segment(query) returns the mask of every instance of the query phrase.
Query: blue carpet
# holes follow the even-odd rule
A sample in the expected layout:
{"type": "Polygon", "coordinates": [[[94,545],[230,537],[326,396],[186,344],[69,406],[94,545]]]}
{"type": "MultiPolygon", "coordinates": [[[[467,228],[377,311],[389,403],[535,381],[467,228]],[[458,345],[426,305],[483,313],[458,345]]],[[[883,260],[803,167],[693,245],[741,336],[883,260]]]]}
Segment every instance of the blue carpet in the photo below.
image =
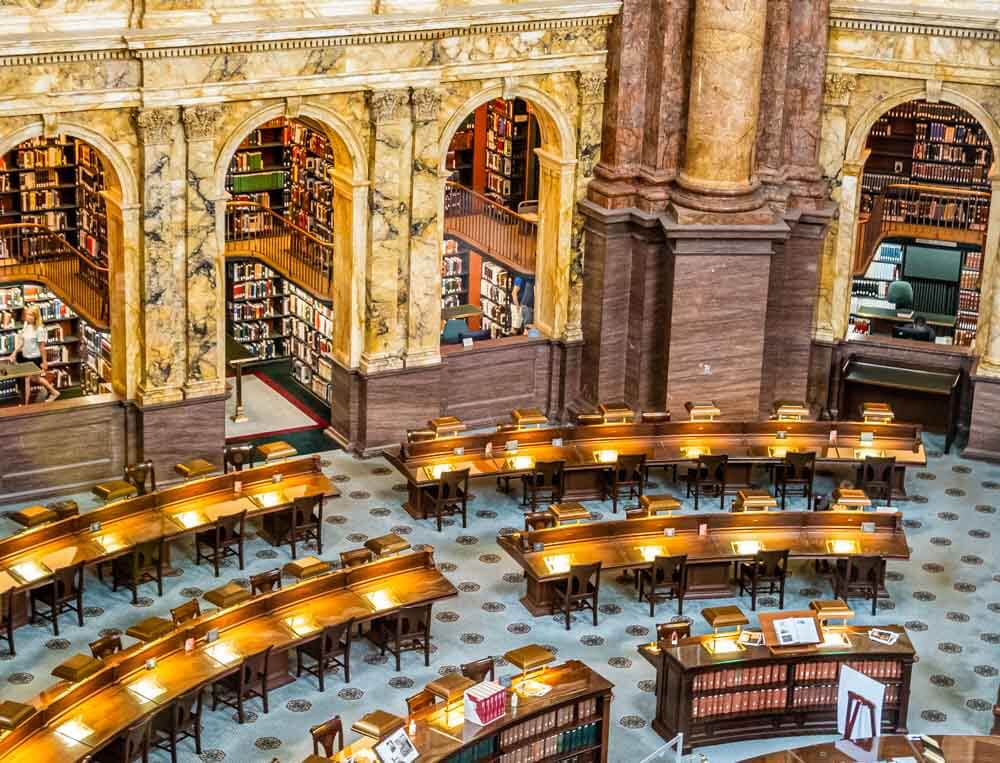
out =
{"type": "MultiPolygon", "coordinates": [[[[309,676],[271,693],[271,713],[263,715],[258,702],[250,702],[252,722],[240,728],[230,710],[205,713],[204,761],[301,761],[311,750],[307,728],[339,713],[348,726],[371,708],[405,712],[405,699],[433,677],[456,669],[459,663],[534,642],[551,646],[561,659],[581,658],[615,684],[609,761],[637,763],[662,743],[649,724],[654,708],[654,670],[636,653],[636,645],[648,641],[654,622],[670,619],[676,609],[664,603],[653,620],[629,587],[604,578],[598,628],[582,617],[568,633],[553,617],[532,618],[517,601],[525,587],[519,570],[495,544],[497,533],[523,526],[522,513],[512,498],[496,492],[494,480],[474,481],[468,530],[453,521],[439,535],[428,522],[413,521],[400,507],[405,495],[403,480],[381,459],[362,460],[339,451],[323,453],[324,470],[339,484],[343,497],[327,501],[324,558],[336,559],[339,551],[360,545],[367,537],[393,531],[408,537],[413,544],[432,544],[441,569],[461,591],[460,596],[435,607],[433,665],[426,669],[419,654],[405,654],[400,673],[362,642],[353,656],[351,685],[334,675],[321,695],[309,676]]],[[[904,624],[920,655],[914,673],[909,722],[911,732],[984,734],[989,731],[1000,660],[1000,576],[993,554],[991,534],[999,530],[996,505],[1000,505],[1000,467],[939,454],[940,442],[931,438],[928,469],[909,471],[907,488],[913,498],[902,505],[912,552],[911,561],[889,563],[889,600],[882,601],[874,619],[859,601],[857,623],[904,624]]],[[[113,593],[88,574],[86,625],[82,630],[67,616],[59,639],[48,628],[29,626],[17,630],[18,657],[0,653],[0,693],[5,699],[26,700],[53,682],[48,672],[73,652],[87,652],[87,642],[104,633],[124,631],[131,623],[151,615],[164,615],[184,600],[232,579],[244,585],[249,575],[286,563],[290,554],[255,538],[248,546],[248,567],[241,573],[232,559],[217,581],[207,566],[195,567],[190,546],[174,545],[175,572],[161,600],[150,585],[135,608],[127,592],[113,593]]],[[[809,565],[793,563],[786,605],[789,609],[807,605],[808,599],[831,594],[828,580],[816,575],[809,565]]],[[[712,763],[727,763],[758,752],[790,746],[786,739],[705,749],[712,763]]],[[[708,630],[696,613],[703,607],[740,601],[725,599],[690,603],[696,634],[708,630]]],[[[185,742],[181,761],[197,761],[192,742],[185,742]]],[[[611,506],[592,501],[588,506],[608,519],[611,506]]],[[[0,532],[13,532],[13,523],[0,518],[0,532]]],[[[778,603],[764,596],[761,606],[770,610],[778,603]]],[[[657,470],[652,479],[664,483],[667,475],[657,470]]],[[[826,476],[822,488],[829,492],[834,478],[826,476]]],[[[151,760],[168,761],[166,753],[156,752],[151,760]]],[[[95,506],[85,495],[84,511],[95,506]]]]}

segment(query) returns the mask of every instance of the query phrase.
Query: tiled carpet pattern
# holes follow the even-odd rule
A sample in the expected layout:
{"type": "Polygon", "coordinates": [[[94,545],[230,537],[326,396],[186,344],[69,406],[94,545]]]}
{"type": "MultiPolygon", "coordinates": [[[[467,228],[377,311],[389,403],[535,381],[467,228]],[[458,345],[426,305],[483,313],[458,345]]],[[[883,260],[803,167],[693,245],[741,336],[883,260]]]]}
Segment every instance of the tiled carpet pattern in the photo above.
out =
{"type": "MultiPolygon", "coordinates": [[[[522,526],[522,513],[513,499],[498,492],[492,479],[474,482],[468,529],[453,521],[439,535],[429,522],[414,521],[400,508],[406,491],[402,480],[382,459],[360,460],[337,450],[323,454],[324,468],[344,494],[327,502],[324,557],[335,560],[340,550],[358,546],[368,537],[392,531],[408,537],[413,544],[432,544],[440,567],[462,593],[435,607],[435,649],[429,669],[417,654],[406,654],[399,674],[363,642],[354,651],[350,686],[335,675],[322,695],[308,676],[272,693],[270,714],[263,715],[257,702],[250,702],[252,722],[240,728],[229,710],[205,714],[203,761],[301,761],[311,750],[307,728],[339,713],[347,726],[371,708],[405,711],[404,699],[436,675],[457,669],[459,663],[529,643],[549,644],[561,658],[581,658],[616,684],[609,760],[638,762],[662,743],[649,724],[653,709],[654,671],[635,651],[648,638],[655,622],[675,615],[674,606],[662,604],[654,621],[626,585],[604,578],[598,627],[583,617],[568,632],[552,617],[532,618],[517,600],[525,588],[520,572],[495,543],[496,535],[522,526]]],[[[904,623],[919,652],[909,719],[911,732],[988,733],[1000,662],[1000,568],[994,556],[994,534],[1000,533],[1000,467],[941,455],[934,440],[927,470],[912,470],[906,483],[912,499],[902,505],[912,552],[910,562],[889,564],[889,600],[883,600],[876,618],[858,602],[858,623],[904,623]]],[[[0,695],[17,701],[29,698],[51,683],[50,670],[70,654],[87,651],[87,642],[104,633],[122,631],[135,621],[154,614],[163,615],[183,601],[231,579],[245,585],[248,575],[281,565],[290,559],[287,547],[276,549],[257,538],[248,545],[246,570],[240,572],[232,561],[217,581],[207,566],[195,567],[190,547],[175,545],[175,570],[161,599],[149,585],[135,608],[127,592],[113,593],[88,573],[86,624],[82,630],[67,616],[59,639],[43,626],[28,626],[17,630],[18,657],[0,652],[0,695]]],[[[786,604],[791,609],[830,593],[829,583],[804,564],[794,564],[786,604]]],[[[725,763],[762,750],[788,746],[779,740],[747,745],[730,745],[706,751],[712,763],[725,763]]],[[[687,612],[695,617],[695,633],[707,630],[697,614],[705,605],[737,603],[737,599],[691,602],[687,612]]],[[[588,506],[608,519],[611,506],[593,502],[588,506]]],[[[198,761],[189,742],[181,761],[198,761]]],[[[0,532],[12,532],[14,524],[0,517],[0,532]]],[[[766,610],[778,603],[765,596],[761,603],[766,610]]],[[[665,484],[667,474],[656,471],[652,478],[665,484]]],[[[169,760],[165,753],[155,753],[152,760],[169,760]]],[[[832,486],[831,477],[823,477],[825,490],[832,486]]],[[[83,500],[84,511],[94,502],[83,500]]]]}

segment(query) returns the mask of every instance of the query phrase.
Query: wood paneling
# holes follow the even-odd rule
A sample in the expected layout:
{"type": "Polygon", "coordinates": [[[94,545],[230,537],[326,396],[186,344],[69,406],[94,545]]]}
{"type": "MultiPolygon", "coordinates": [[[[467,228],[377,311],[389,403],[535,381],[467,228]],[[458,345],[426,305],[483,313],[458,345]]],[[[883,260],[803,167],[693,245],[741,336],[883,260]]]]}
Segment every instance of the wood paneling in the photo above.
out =
{"type": "Polygon", "coordinates": [[[153,461],[159,483],[179,479],[173,470],[174,464],[197,457],[208,459],[221,469],[222,463],[222,450],[225,442],[226,396],[215,396],[182,401],[160,406],[152,406],[142,409],[140,413],[141,427],[140,431],[141,459],[153,461]]]}
{"type": "Polygon", "coordinates": [[[1000,380],[990,377],[972,376],[973,396],[971,407],[971,419],[967,446],[963,452],[964,457],[1000,461],[1000,407],[1000,380]]]}

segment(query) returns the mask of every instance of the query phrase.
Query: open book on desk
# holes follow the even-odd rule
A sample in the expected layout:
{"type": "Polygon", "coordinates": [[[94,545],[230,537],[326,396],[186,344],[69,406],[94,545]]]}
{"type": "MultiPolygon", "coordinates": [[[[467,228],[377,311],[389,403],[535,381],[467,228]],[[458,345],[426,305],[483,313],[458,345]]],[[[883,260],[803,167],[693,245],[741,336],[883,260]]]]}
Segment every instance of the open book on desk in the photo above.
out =
{"type": "Polygon", "coordinates": [[[819,643],[821,639],[816,626],[816,618],[808,617],[789,617],[782,619],[777,619],[773,621],[775,632],[779,646],[794,646],[819,643]]]}

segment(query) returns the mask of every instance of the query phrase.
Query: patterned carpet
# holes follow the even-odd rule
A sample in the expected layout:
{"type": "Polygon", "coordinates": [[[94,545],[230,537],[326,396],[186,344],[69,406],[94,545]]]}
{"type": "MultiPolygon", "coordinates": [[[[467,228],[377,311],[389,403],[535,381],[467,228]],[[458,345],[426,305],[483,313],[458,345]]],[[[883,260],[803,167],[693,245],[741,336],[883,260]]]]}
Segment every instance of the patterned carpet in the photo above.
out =
{"type": "MultiPolygon", "coordinates": [[[[362,643],[353,656],[352,682],[348,687],[336,676],[321,695],[309,676],[272,693],[270,714],[251,714],[252,722],[240,728],[229,710],[205,714],[203,761],[300,761],[311,751],[307,728],[339,712],[348,726],[369,708],[405,711],[404,698],[438,674],[454,670],[459,663],[529,643],[549,644],[563,658],[582,658],[615,684],[610,760],[637,763],[662,743],[649,724],[653,709],[654,672],[634,648],[648,639],[654,622],[628,589],[609,576],[603,581],[598,628],[583,618],[568,632],[550,617],[532,618],[517,601],[524,587],[519,571],[495,543],[497,533],[522,526],[521,510],[488,479],[474,483],[468,530],[453,522],[439,535],[428,522],[415,522],[400,507],[405,494],[401,478],[381,459],[361,460],[339,451],[323,453],[324,468],[344,493],[328,503],[324,556],[330,559],[370,537],[391,531],[406,535],[413,544],[433,544],[441,568],[461,591],[460,596],[435,607],[435,649],[429,669],[417,654],[405,654],[400,674],[362,643]]],[[[988,734],[1000,660],[1000,572],[992,554],[992,533],[999,531],[996,505],[1000,505],[1000,467],[939,454],[940,442],[929,439],[930,462],[926,471],[911,470],[906,487],[913,498],[903,506],[913,559],[889,565],[890,600],[882,601],[877,618],[859,614],[858,623],[904,623],[918,650],[909,720],[911,732],[988,734]]],[[[286,548],[275,550],[258,538],[249,543],[247,569],[240,573],[233,562],[217,581],[206,566],[194,567],[189,546],[174,545],[175,575],[166,582],[166,596],[156,599],[153,585],[133,608],[128,592],[113,593],[88,574],[86,626],[78,629],[69,616],[58,640],[43,626],[18,629],[18,657],[0,653],[0,695],[17,701],[29,698],[51,683],[50,669],[74,652],[87,652],[87,642],[152,614],[167,615],[168,609],[231,578],[245,584],[248,575],[281,565],[290,558],[286,548]]],[[[829,583],[803,564],[793,564],[786,607],[804,606],[809,599],[830,593],[829,583]]],[[[727,763],[751,754],[792,745],[787,739],[703,749],[713,763],[727,763]]],[[[707,630],[696,611],[737,599],[692,602],[696,633],[707,630]]],[[[676,610],[664,603],[656,620],[668,620],[676,610]]],[[[595,502],[588,506],[608,518],[611,508],[595,502]]],[[[2,517],[0,532],[12,532],[15,526],[2,517]]],[[[197,761],[191,742],[182,761],[197,761]]],[[[822,489],[830,490],[833,478],[824,476],[822,489]]],[[[84,511],[94,506],[89,497],[82,497],[84,511]]],[[[765,610],[777,604],[766,597],[761,601],[765,610]]],[[[655,472],[652,479],[663,482],[666,473],[655,472]]],[[[170,760],[158,751],[152,760],[170,760]]]]}

